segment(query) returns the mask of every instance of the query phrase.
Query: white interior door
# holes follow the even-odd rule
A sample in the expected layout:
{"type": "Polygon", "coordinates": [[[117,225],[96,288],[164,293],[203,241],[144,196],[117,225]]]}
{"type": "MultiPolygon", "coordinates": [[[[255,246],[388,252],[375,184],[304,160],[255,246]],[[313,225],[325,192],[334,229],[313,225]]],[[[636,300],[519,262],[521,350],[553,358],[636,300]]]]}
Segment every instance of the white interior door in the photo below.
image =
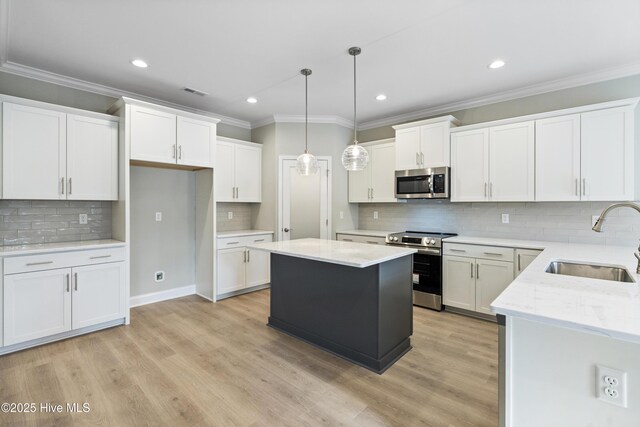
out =
{"type": "Polygon", "coordinates": [[[295,167],[296,159],[281,159],[280,169],[281,173],[280,215],[281,219],[279,234],[281,240],[289,240],[307,238],[313,238],[328,239],[330,235],[330,225],[329,221],[330,213],[329,186],[329,159],[318,159],[320,170],[316,174],[305,176],[298,174],[295,167]]]}

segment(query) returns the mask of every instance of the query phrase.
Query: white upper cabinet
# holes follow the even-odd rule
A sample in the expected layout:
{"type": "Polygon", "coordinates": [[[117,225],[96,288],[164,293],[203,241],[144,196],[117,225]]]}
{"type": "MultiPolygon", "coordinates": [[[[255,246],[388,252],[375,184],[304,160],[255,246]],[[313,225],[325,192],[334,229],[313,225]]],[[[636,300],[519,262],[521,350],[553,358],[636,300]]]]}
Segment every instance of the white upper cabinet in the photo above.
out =
{"type": "Polygon", "coordinates": [[[176,163],[176,156],[177,152],[176,141],[176,130],[177,116],[166,112],[134,105],[131,108],[130,134],[131,142],[131,159],[134,160],[165,163],[176,163]]]}
{"type": "Polygon", "coordinates": [[[118,121],[93,118],[74,115],[67,115],[67,200],[117,200],[118,196],[118,121]]]}
{"type": "Polygon", "coordinates": [[[535,121],[536,171],[536,201],[575,201],[580,200],[581,175],[580,166],[580,114],[555,117],[535,121]]]}
{"type": "Polygon", "coordinates": [[[629,108],[612,108],[581,114],[581,147],[582,169],[582,189],[581,194],[582,200],[603,201],[634,200],[634,172],[635,159],[633,133],[633,110],[629,108]]]}
{"type": "Polygon", "coordinates": [[[218,120],[204,116],[198,116],[182,111],[124,98],[122,102],[130,104],[129,124],[130,148],[130,159],[135,162],[150,162],[168,165],[177,165],[189,168],[212,168],[215,163],[216,133],[218,120]]]}
{"type": "Polygon", "coordinates": [[[488,196],[489,172],[489,128],[479,129],[455,133],[451,135],[451,201],[459,202],[486,201],[488,196]]]}
{"type": "Polygon", "coordinates": [[[218,138],[217,146],[215,176],[216,194],[216,200],[220,202],[261,202],[262,186],[262,148],[260,144],[226,138],[218,138]]]}
{"type": "MultiPolygon", "coordinates": [[[[7,102],[3,102],[2,137],[3,166],[2,171],[2,197],[6,199],[51,200],[61,199],[76,200],[116,200],[118,196],[118,118],[89,112],[84,115],[78,110],[64,109],[57,111],[53,105],[50,109],[7,102]]],[[[25,100],[25,104],[42,104],[25,100]]]]}
{"type": "Polygon", "coordinates": [[[361,171],[349,171],[349,203],[371,203],[396,202],[395,193],[395,143],[385,140],[376,142],[363,144],[369,153],[369,163],[365,169],[361,171]]]}
{"type": "Polygon", "coordinates": [[[64,187],[66,183],[66,113],[40,108],[4,102],[3,107],[2,149],[3,159],[3,199],[66,199],[66,194],[64,187]]]}
{"type": "Polygon", "coordinates": [[[415,169],[450,166],[450,129],[458,125],[459,121],[454,116],[447,116],[394,126],[396,133],[396,143],[395,147],[396,155],[395,170],[415,169]]]}
{"type": "Polygon", "coordinates": [[[214,167],[216,132],[217,125],[210,122],[177,116],[177,130],[178,164],[185,165],[198,166],[210,168],[214,167]]]}
{"type": "Polygon", "coordinates": [[[489,128],[489,199],[493,201],[533,201],[535,197],[535,154],[534,121],[519,123],[489,128]]]}

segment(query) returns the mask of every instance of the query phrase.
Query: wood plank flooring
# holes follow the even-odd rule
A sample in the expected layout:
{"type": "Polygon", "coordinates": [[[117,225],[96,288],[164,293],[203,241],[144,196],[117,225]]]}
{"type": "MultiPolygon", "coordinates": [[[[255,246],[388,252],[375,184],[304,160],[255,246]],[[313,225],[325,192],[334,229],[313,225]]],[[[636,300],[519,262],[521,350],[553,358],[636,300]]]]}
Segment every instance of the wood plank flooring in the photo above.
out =
{"type": "Polygon", "coordinates": [[[328,425],[381,426],[497,426],[497,327],[494,323],[418,308],[414,309],[413,349],[381,376],[364,369],[265,326],[268,317],[269,291],[264,290],[212,304],[195,296],[133,308],[131,324],[0,357],[0,402],[49,402],[65,406],[67,402],[90,403],[89,413],[64,413],[0,414],[0,425],[23,425],[196,426],[305,426],[328,425]]]}

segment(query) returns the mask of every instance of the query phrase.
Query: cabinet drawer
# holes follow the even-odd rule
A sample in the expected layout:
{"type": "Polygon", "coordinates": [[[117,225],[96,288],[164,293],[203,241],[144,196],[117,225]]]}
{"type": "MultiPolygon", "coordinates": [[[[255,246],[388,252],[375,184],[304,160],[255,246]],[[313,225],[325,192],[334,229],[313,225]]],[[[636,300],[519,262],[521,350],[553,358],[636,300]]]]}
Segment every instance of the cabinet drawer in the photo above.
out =
{"type": "Polygon", "coordinates": [[[236,237],[222,238],[217,239],[217,249],[227,249],[245,246],[250,244],[272,242],[272,234],[265,234],[263,235],[256,235],[236,237]]]}
{"type": "Polygon", "coordinates": [[[340,241],[355,242],[360,243],[377,244],[382,245],[386,244],[384,237],[368,236],[359,235],[343,234],[337,234],[337,240],[340,241]]]}
{"type": "Polygon", "coordinates": [[[510,248],[491,246],[474,245],[453,243],[444,243],[444,254],[457,256],[468,257],[483,259],[489,259],[513,262],[514,256],[514,249],[510,248]]]}
{"type": "Polygon", "coordinates": [[[125,258],[125,247],[110,248],[68,252],[31,255],[8,257],[4,258],[4,275],[12,274],[56,269],[118,261],[123,261],[125,258]]]}

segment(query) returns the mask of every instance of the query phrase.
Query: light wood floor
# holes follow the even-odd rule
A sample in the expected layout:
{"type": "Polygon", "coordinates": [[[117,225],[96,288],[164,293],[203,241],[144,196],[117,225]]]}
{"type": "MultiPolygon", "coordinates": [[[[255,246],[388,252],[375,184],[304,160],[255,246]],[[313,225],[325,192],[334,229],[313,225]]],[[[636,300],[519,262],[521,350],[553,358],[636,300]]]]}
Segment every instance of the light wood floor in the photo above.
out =
{"type": "Polygon", "coordinates": [[[385,373],[380,376],[265,326],[268,314],[269,294],[266,290],[212,304],[193,296],[132,309],[131,324],[0,357],[0,402],[48,402],[64,404],[68,402],[89,402],[92,411],[82,414],[0,414],[0,425],[110,425],[115,426],[168,425],[263,426],[348,425],[371,426],[383,425],[406,426],[497,426],[497,326],[492,323],[443,312],[439,313],[419,308],[414,309],[413,349],[385,373]]]}

